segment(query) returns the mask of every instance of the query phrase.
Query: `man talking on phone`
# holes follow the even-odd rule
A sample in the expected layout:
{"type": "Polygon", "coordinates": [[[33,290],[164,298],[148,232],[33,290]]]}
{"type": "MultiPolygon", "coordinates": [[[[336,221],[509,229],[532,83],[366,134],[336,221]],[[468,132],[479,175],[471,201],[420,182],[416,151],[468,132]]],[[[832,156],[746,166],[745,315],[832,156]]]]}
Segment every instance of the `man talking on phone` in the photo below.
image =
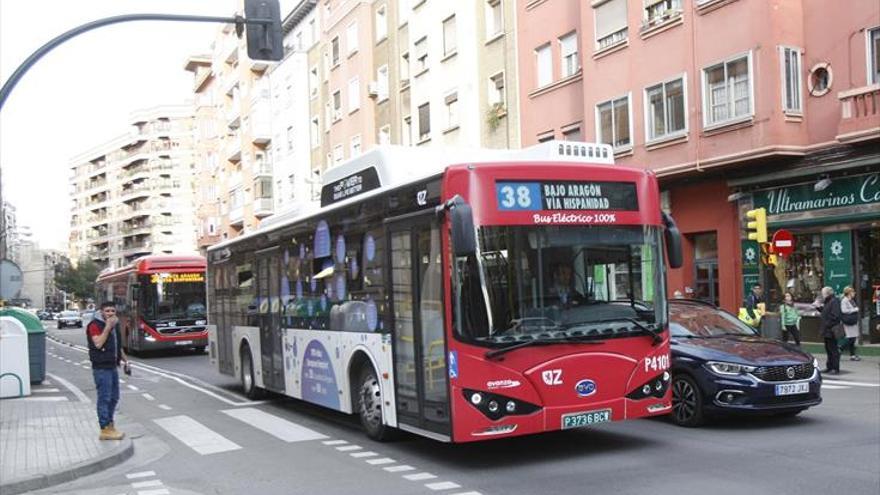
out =
{"type": "Polygon", "coordinates": [[[116,312],[116,307],[114,303],[109,301],[101,304],[101,310],[86,327],[87,340],[97,394],[97,412],[100,428],[100,440],[121,440],[125,435],[114,428],[114,412],[119,399],[119,381],[118,368],[121,363],[128,365],[127,359],[122,350],[119,328],[119,322],[116,312]]]}

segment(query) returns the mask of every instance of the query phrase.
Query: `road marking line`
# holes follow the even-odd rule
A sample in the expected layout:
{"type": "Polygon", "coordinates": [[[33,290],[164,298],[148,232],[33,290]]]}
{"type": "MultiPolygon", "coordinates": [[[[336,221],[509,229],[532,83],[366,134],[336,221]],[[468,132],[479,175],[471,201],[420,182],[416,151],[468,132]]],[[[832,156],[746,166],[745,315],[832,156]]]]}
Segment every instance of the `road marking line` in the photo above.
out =
{"type": "Polygon", "coordinates": [[[346,451],[359,450],[363,447],[361,447],[357,445],[348,445],[344,446],[336,447],[337,450],[342,451],[346,451]]]}
{"type": "Polygon", "coordinates": [[[127,479],[135,479],[153,476],[157,475],[154,471],[146,471],[142,472],[138,472],[125,475],[127,479]]]}
{"type": "Polygon", "coordinates": [[[48,376],[62,385],[73,393],[74,395],[80,402],[89,403],[90,399],[77,387],[65,379],[50,373],[47,373],[47,377],[48,376]]]}
{"type": "Polygon", "coordinates": [[[138,489],[141,488],[146,488],[163,486],[162,480],[148,480],[150,481],[136,482],[131,484],[132,488],[138,489]]]}
{"type": "Polygon", "coordinates": [[[386,471],[391,472],[399,472],[410,471],[415,470],[415,468],[411,466],[407,465],[396,465],[398,466],[393,466],[382,468],[386,471]]]}
{"type": "Polygon", "coordinates": [[[162,404],[158,405],[159,408],[168,411],[172,410],[173,409],[169,406],[162,404]]]}
{"type": "Polygon", "coordinates": [[[378,459],[370,459],[366,460],[367,463],[371,465],[378,465],[391,464],[397,462],[393,459],[389,458],[382,458],[378,459]]]}
{"type": "Polygon", "coordinates": [[[254,408],[240,408],[220,411],[223,413],[261,430],[286,442],[298,442],[323,439],[328,437],[327,436],[279,417],[254,408]]]}
{"type": "Polygon", "coordinates": [[[403,478],[412,481],[421,481],[436,478],[438,476],[425,472],[420,473],[407,475],[404,475],[403,478]]]}
{"type": "Polygon", "coordinates": [[[147,400],[150,401],[154,401],[155,399],[153,396],[148,393],[143,393],[142,396],[143,397],[147,400]]]}
{"type": "Polygon", "coordinates": [[[34,393],[53,393],[60,392],[60,390],[56,388],[48,388],[46,389],[32,389],[33,394],[34,393]]]}
{"type": "Polygon", "coordinates": [[[49,397],[26,397],[19,399],[24,401],[49,402],[69,401],[68,397],[47,396],[49,397]]]}
{"type": "Polygon", "coordinates": [[[830,390],[837,389],[848,389],[852,388],[848,386],[844,386],[828,385],[823,383],[821,387],[823,390],[826,389],[830,390]]]}
{"type": "Polygon", "coordinates": [[[182,415],[171,417],[155,419],[155,422],[173,436],[200,454],[205,455],[241,449],[239,445],[227,439],[188,416],[182,415]]]}
{"type": "Polygon", "coordinates": [[[127,388],[128,388],[133,391],[138,391],[139,389],[139,388],[133,385],[129,384],[128,383],[127,388]]]}
{"type": "Polygon", "coordinates": [[[431,490],[437,491],[441,490],[445,490],[461,488],[461,486],[453,482],[439,482],[435,483],[429,483],[424,485],[431,490]]]}
{"type": "Polygon", "coordinates": [[[347,444],[348,442],[344,440],[330,440],[322,442],[325,445],[331,446],[334,445],[338,445],[347,444]]]}
{"type": "Polygon", "coordinates": [[[853,386],[874,387],[880,387],[880,384],[862,382],[844,381],[824,379],[822,383],[827,383],[835,385],[849,385],[853,386]]]}
{"type": "Polygon", "coordinates": [[[350,454],[353,458],[357,458],[374,457],[379,455],[378,453],[370,451],[366,451],[364,452],[355,452],[350,454]]]}
{"type": "Polygon", "coordinates": [[[166,489],[159,489],[155,490],[146,490],[138,491],[137,494],[140,495],[168,495],[171,493],[166,489]]]}
{"type": "Polygon", "coordinates": [[[454,495],[483,495],[479,492],[475,491],[471,491],[467,492],[462,492],[455,494],[451,494],[454,495]]]}

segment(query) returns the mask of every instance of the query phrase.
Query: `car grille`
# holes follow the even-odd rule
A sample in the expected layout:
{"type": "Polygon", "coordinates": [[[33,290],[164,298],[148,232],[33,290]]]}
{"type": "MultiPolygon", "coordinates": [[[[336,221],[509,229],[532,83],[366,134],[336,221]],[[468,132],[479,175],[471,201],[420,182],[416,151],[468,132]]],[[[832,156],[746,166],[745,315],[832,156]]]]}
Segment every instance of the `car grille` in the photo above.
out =
{"type": "Polygon", "coordinates": [[[167,335],[183,335],[202,332],[205,330],[205,327],[176,327],[174,328],[159,328],[158,330],[160,334],[167,335]]]}
{"type": "Polygon", "coordinates": [[[808,379],[813,375],[814,367],[812,363],[806,363],[797,365],[761,367],[757,368],[752,374],[759,379],[769,382],[782,382],[787,381],[808,379]],[[788,368],[792,368],[794,372],[794,376],[789,376],[788,372],[788,368]]]}

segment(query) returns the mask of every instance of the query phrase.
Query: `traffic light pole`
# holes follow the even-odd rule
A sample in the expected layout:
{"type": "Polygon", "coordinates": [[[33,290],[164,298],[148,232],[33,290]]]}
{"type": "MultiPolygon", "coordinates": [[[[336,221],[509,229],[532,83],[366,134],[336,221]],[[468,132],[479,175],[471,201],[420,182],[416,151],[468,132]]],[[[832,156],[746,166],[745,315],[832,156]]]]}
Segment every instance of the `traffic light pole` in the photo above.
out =
{"type": "Polygon", "coordinates": [[[58,36],[42,46],[27,58],[15,71],[0,90],[0,110],[14,87],[29,69],[39,60],[53,49],[70,39],[76,36],[103,26],[134,21],[167,21],[221,23],[232,23],[236,25],[237,32],[240,36],[245,25],[258,25],[270,28],[275,20],[262,18],[248,19],[240,15],[233,17],[197,16],[166,14],[129,14],[100,19],[82,25],[72,29],[58,36]]]}

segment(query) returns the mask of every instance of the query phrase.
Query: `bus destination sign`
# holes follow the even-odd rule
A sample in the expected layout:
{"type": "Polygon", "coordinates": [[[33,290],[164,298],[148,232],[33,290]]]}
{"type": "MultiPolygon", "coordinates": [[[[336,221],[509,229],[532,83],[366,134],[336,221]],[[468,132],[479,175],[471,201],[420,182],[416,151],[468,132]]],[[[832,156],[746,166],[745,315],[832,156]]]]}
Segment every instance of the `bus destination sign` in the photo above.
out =
{"type": "Polygon", "coordinates": [[[321,196],[321,205],[325,206],[336,203],[374,189],[380,187],[380,183],[377,171],[375,167],[369,167],[369,168],[343,178],[332,183],[326,184],[322,187],[321,196]]]}
{"type": "Polygon", "coordinates": [[[150,282],[155,284],[160,282],[165,283],[198,282],[205,282],[204,273],[155,273],[151,275],[150,282]]]}
{"type": "Polygon", "coordinates": [[[566,181],[515,182],[499,180],[496,184],[496,194],[499,211],[638,211],[638,202],[635,183],[629,182],[566,181]]]}

